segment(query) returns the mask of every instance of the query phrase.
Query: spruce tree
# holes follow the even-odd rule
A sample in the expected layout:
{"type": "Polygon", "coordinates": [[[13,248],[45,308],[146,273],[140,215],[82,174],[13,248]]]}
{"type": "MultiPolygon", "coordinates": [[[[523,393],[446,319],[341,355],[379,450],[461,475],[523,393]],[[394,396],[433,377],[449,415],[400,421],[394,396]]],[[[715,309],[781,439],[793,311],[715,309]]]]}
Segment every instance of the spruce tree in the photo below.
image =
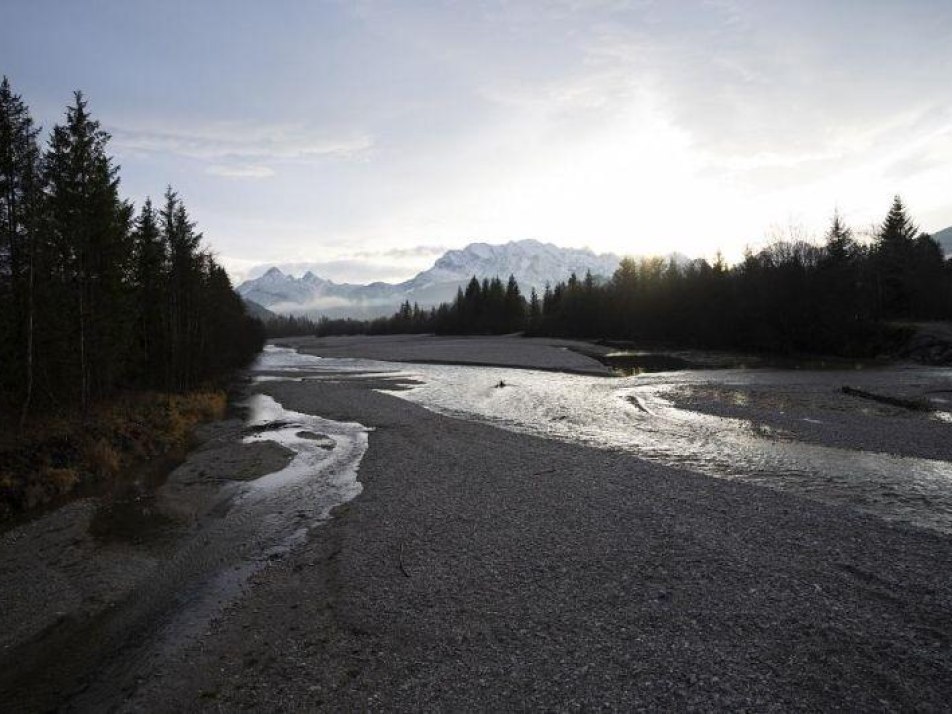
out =
{"type": "Polygon", "coordinates": [[[542,308],[541,303],[536,288],[532,287],[530,292],[530,296],[528,308],[528,324],[527,329],[530,334],[536,334],[541,330],[542,308]]]}
{"type": "Polygon", "coordinates": [[[35,127],[27,107],[19,95],[13,93],[9,80],[5,75],[0,83],[0,361],[9,366],[0,376],[0,401],[9,402],[19,399],[21,406],[21,423],[27,414],[32,396],[34,368],[35,292],[39,243],[41,178],[40,173],[40,153],[37,141],[39,129],[35,127]]]}
{"type": "Polygon", "coordinates": [[[132,375],[138,384],[153,388],[161,387],[166,345],[166,333],[165,298],[168,281],[168,257],[159,226],[158,215],[150,199],[146,199],[136,220],[133,235],[133,280],[136,312],[135,341],[137,349],[135,367],[132,375]]]}
{"type": "Polygon", "coordinates": [[[75,92],[75,103],[67,109],[65,123],[54,127],[45,160],[50,238],[54,255],[52,269],[61,282],[61,292],[55,297],[63,308],[61,334],[73,336],[64,346],[64,354],[73,355],[73,372],[78,388],[78,401],[85,410],[92,400],[110,392],[123,369],[122,359],[130,325],[125,308],[125,279],[130,255],[129,234],[131,207],[120,199],[118,193],[118,169],[105,151],[109,136],[90,115],[82,92],[75,92]]]}
{"type": "Polygon", "coordinates": [[[461,315],[461,321],[460,328],[463,333],[470,333],[478,331],[478,324],[482,310],[484,290],[479,281],[474,275],[467,284],[464,294],[461,315]]]}
{"type": "Polygon", "coordinates": [[[912,243],[919,234],[919,229],[908,215],[900,196],[896,195],[884,222],[877,236],[879,243],[883,245],[899,245],[906,246],[912,243]]]}
{"type": "Polygon", "coordinates": [[[165,194],[165,204],[160,213],[160,222],[162,238],[169,262],[166,292],[167,298],[167,323],[168,345],[166,357],[166,381],[168,389],[179,390],[190,388],[193,376],[192,351],[196,335],[195,312],[196,297],[200,280],[200,259],[198,248],[202,235],[195,232],[195,226],[182,203],[172,188],[168,187],[165,194]]]}
{"type": "Polygon", "coordinates": [[[525,329],[525,303],[514,275],[510,274],[506,287],[504,302],[505,325],[504,332],[512,332],[525,329]]]}
{"type": "Polygon", "coordinates": [[[862,254],[860,247],[853,238],[851,230],[836,211],[831,221],[816,272],[812,293],[815,314],[811,328],[816,337],[818,350],[835,351],[840,345],[852,350],[857,342],[864,339],[865,321],[869,300],[864,293],[860,261],[862,254]]]}
{"type": "Polygon", "coordinates": [[[915,239],[918,234],[918,229],[907,213],[901,198],[897,195],[876,237],[875,258],[876,289],[878,312],[885,317],[909,317],[911,309],[916,277],[914,273],[915,251],[915,239]]]}
{"type": "Polygon", "coordinates": [[[855,256],[857,245],[853,238],[851,229],[843,223],[838,211],[835,211],[828,231],[826,235],[826,243],[825,250],[828,260],[839,265],[850,262],[855,256]]]}

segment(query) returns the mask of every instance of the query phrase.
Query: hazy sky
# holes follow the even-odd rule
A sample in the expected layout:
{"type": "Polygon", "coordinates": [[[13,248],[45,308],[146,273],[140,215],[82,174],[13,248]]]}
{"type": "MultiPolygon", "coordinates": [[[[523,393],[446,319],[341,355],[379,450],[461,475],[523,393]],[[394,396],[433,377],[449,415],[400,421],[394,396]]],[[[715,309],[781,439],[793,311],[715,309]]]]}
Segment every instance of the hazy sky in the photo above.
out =
{"type": "Polygon", "coordinates": [[[323,262],[325,278],[358,280],[407,278],[449,246],[527,238],[620,253],[670,252],[710,256],[720,247],[729,257],[792,225],[820,235],[835,207],[860,229],[884,216],[893,193],[901,193],[924,230],[952,226],[952,2],[710,0],[699,2],[616,0],[275,1],[3,0],[0,10],[0,67],[46,128],[58,121],[75,88],[86,92],[93,113],[113,135],[111,149],[122,166],[123,193],[138,202],[171,184],[180,192],[214,250],[236,274],[256,262],[323,262]]]}

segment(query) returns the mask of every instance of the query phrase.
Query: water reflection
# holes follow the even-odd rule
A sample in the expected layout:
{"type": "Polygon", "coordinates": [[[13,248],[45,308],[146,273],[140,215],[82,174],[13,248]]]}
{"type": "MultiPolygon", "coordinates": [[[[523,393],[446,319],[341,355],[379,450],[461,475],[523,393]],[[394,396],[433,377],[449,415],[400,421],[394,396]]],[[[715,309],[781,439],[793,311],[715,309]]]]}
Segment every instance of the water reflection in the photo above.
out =
{"type": "MultiPolygon", "coordinates": [[[[666,374],[609,380],[559,374],[492,369],[448,367],[420,369],[426,383],[399,396],[444,413],[480,419],[530,434],[628,451],[653,462],[685,468],[718,478],[737,479],[855,507],[884,516],[952,533],[952,467],[947,460],[908,457],[799,442],[792,433],[750,420],[711,415],[676,407],[666,396],[673,388],[715,382],[756,383],[761,391],[796,389],[796,383],[829,383],[830,407],[835,398],[833,387],[843,375],[776,372],[741,373],[737,371],[666,374]],[[507,390],[491,390],[486,387],[505,377],[507,390]]],[[[751,398],[745,389],[728,390],[733,406],[747,407],[751,398]]],[[[876,377],[892,384],[902,376],[884,370],[876,377]]],[[[902,422],[912,431],[920,427],[919,421],[902,422]]],[[[856,419],[864,419],[865,405],[856,408],[856,419]]]]}
{"type": "MultiPolygon", "coordinates": [[[[952,533],[952,444],[943,438],[952,435],[941,421],[949,415],[891,416],[879,406],[850,401],[838,393],[843,383],[857,383],[886,392],[944,393],[952,377],[950,370],[897,367],[842,371],[721,370],[668,372],[610,379],[569,374],[500,368],[442,365],[402,365],[333,358],[298,365],[316,378],[325,373],[402,370],[419,383],[391,394],[444,414],[486,422],[523,433],[604,448],[619,449],[660,464],[688,469],[718,478],[741,480],[857,508],[880,516],[952,533]],[[806,442],[782,425],[721,414],[709,414],[674,403],[671,394],[694,389],[705,398],[739,411],[754,409],[781,416],[795,408],[803,410],[799,419],[821,431],[835,414],[835,428],[842,431],[837,447],[806,442]],[[951,444],[948,448],[920,449],[931,457],[900,456],[869,449],[869,433],[878,429],[907,430],[910,442],[926,434],[951,444]]],[[[294,357],[284,353],[280,359],[294,362],[294,357]]],[[[894,443],[905,435],[892,433],[894,443]]]]}

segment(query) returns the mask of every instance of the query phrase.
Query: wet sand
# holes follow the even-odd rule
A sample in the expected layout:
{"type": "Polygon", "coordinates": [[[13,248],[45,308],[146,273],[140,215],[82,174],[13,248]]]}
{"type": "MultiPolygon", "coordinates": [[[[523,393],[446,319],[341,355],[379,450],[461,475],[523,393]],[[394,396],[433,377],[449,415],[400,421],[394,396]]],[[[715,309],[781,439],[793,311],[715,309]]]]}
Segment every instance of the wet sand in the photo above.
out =
{"type": "MultiPolygon", "coordinates": [[[[373,428],[358,476],[364,491],[296,548],[253,576],[248,590],[195,638],[140,666],[93,668],[84,689],[69,693],[68,708],[83,711],[299,710],[700,709],[944,709],[952,699],[952,538],[775,491],[647,463],[629,454],[562,443],[443,416],[374,389],[395,384],[380,377],[326,381],[263,382],[255,387],[289,409],[373,428]]],[[[239,466],[207,458],[205,477],[225,478],[239,466]]]]}

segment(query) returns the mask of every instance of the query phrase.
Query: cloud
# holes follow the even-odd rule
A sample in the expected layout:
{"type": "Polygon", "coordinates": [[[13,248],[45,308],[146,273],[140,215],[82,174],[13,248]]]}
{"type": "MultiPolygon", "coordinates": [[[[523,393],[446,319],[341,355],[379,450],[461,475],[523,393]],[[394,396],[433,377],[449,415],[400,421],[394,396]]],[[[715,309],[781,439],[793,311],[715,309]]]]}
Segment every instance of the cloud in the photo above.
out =
{"type": "Polygon", "coordinates": [[[258,265],[257,261],[239,258],[235,258],[225,255],[216,255],[216,261],[225,268],[234,286],[236,286],[248,278],[252,270],[258,265]]]}
{"type": "Polygon", "coordinates": [[[826,218],[834,203],[861,222],[896,190],[947,226],[948,206],[949,146],[935,135],[949,125],[948,69],[952,6],[945,0],[904,3],[764,3],[753,0],[640,1],[636,0],[492,0],[482,3],[394,3],[389,0],[338,0],[324,22],[294,24],[328,32],[297,48],[282,38],[266,51],[276,61],[237,64],[253,45],[257,28],[235,45],[241,56],[222,55],[205,69],[223,75],[201,86],[154,110],[128,103],[113,137],[132,181],[151,186],[185,182],[207,234],[222,252],[248,259],[242,271],[273,261],[307,261],[317,275],[339,282],[399,281],[411,276],[442,251],[434,246],[394,248],[419,243],[454,243],[474,234],[492,242],[530,235],[568,245],[590,243],[600,250],[643,251],[648,241],[665,241],[690,254],[742,245],[791,212],[826,218]],[[269,98],[253,108],[235,87],[256,84],[269,98]]]}
{"type": "Polygon", "coordinates": [[[885,170],[886,177],[896,181],[903,181],[912,177],[949,165],[952,161],[952,123],[948,128],[929,136],[918,142],[914,142],[905,153],[896,158],[885,170]]]}
{"type": "MultiPolygon", "coordinates": [[[[868,26],[855,43],[844,45],[841,39],[852,32],[854,17],[836,10],[729,0],[707,0],[695,8],[691,21],[677,17],[677,11],[658,8],[665,20],[648,33],[645,26],[606,24],[586,36],[587,69],[633,77],[650,91],[671,120],[689,132],[696,148],[720,157],[767,152],[798,154],[835,151],[852,136],[879,130],[928,102],[942,82],[942,63],[925,58],[943,51],[927,36],[906,54],[898,56],[888,38],[907,33],[917,36],[905,7],[876,6],[868,18],[868,26]],[[877,72],[869,72],[869,64],[875,57],[877,72]]],[[[935,23],[949,25],[947,19],[937,18],[935,23]]]]}
{"type": "Polygon", "coordinates": [[[235,284],[259,277],[272,267],[276,267],[284,273],[298,278],[309,271],[320,277],[338,283],[349,283],[366,284],[374,282],[401,282],[430,267],[448,248],[441,245],[420,245],[380,250],[368,250],[338,254],[320,261],[255,261],[246,259],[223,257],[222,262],[235,284]]]}
{"type": "Polygon", "coordinates": [[[366,251],[354,253],[353,257],[359,259],[375,258],[380,259],[394,258],[399,259],[438,256],[450,249],[446,246],[440,245],[421,245],[407,248],[397,248],[381,251],[366,251]]]}
{"type": "Polygon", "coordinates": [[[281,314],[301,313],[309,311],[330,310],[337,308],[344,308],[353,306],[355,302],[342,297],[329,296],[317,298],[307,303],[302,303],[290,302],[271,305],[268,309],[276,313],[281,314]]]}
{"type": "Polygon", "coordinates": [[[374,141],[368,134],[357,131],[333,131],[300,125],[218,122],[194,129],[157,129],[149,127],[131,128],[111,128],[113,146],[120,152],[144,155],[153,154],[167,154],[194,159],[219,162],[304,161],[319,158],[339,158],[350,159],[363,155],[373,147],[374,141]]]}
{"type": "Polygon", "coordinates": [[[206,173],[212,175],[230,178],[237,178],[241,179],[248,178],[252,179],[269,178],[274,176],[275,172],[272,168],[261,165],[228,165],[216,164],[210,166],[206,169],[206,173]]]}

